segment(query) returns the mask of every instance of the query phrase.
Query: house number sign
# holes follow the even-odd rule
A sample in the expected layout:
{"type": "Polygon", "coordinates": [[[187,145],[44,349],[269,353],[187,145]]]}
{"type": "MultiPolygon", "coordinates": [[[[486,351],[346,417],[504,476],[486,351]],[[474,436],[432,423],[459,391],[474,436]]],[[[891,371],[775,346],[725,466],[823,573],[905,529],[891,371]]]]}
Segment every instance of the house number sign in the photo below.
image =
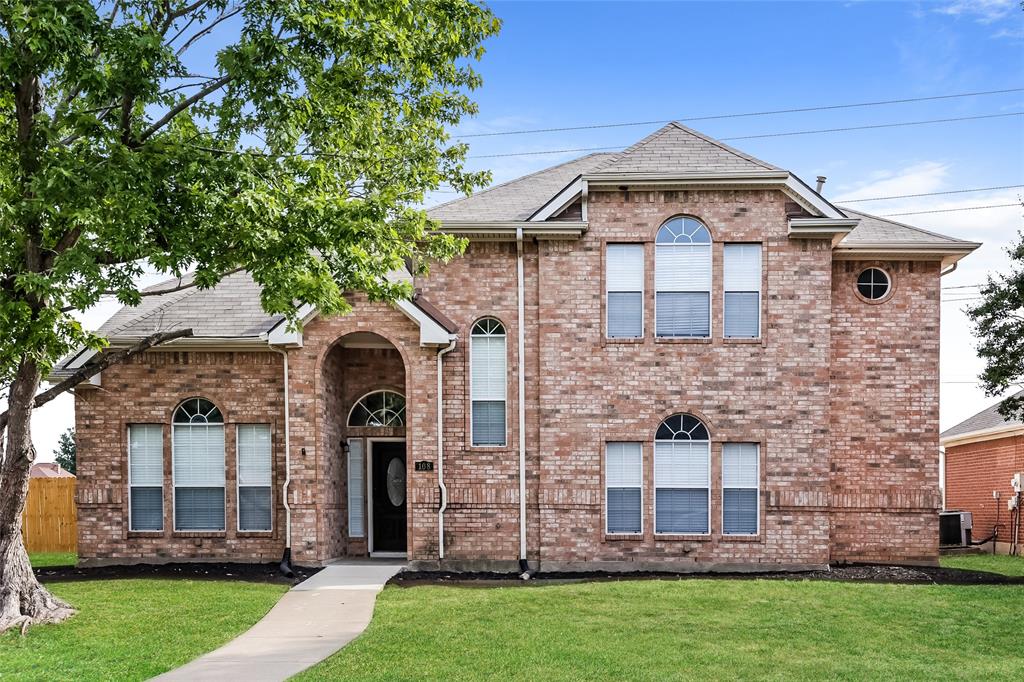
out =
{"type": "Polygon", "coordinates": [[[416,461],[414,464],[414,470],[418,472],[422,471],[427,472],[434,470],[434,462],[430,461],[416,461]]]}

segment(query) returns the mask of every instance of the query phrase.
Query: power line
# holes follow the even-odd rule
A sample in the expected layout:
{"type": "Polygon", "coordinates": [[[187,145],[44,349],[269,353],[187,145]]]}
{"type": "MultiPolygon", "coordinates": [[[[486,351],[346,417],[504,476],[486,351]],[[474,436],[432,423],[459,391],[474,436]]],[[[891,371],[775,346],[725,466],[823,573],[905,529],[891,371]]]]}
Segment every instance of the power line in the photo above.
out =
{"type": "Polygon", "coordinates": [[[962,289],[975,288],[985,286],[985,284],[972,284],[970,285],[964,285],[954,286],[940,287],[944,290],[962,289]]]}
{"type": "Polygon", "coordinates": [[[686,118],[584,125],[481,133],[472,133],[455,136],[460,139],[572,131],[663,124],[677,120],[681,122],[693,122],[783,114],[856,108],[939,100],[1010,93],[1024,91],[1024,87],[1008,89],[962,93],[914,98],[909,98],[829,105],[823,105],[799,108],[713,115],[686,118]]]}
{"type": "Polygon", "coordinates": [[[943,213],[963,211],[988,209],[1010,207],[1021,207],[1021,203],[1008,203],[1006,204],[1001,204],[977,206],[943,209],[938,209],[921,211],[903,212],[899,213],[883,214],[879,217],[893,217],[915,215],[938,213],[943,213]]]}
{"type": "Polygon", "coordinates": [[[1000,186],[954,190],[938,192],[921,193],[900,195],[885,197],[857,198],[851,199],[845,199],[838,202],[843,204],[850,203],[879,201],[899,199],[958,194],[1009,189],[1015,189],[1024,187],[1024,185],[1008,185],[1004,186],[1000,186]]]}
{"type": "MultiPolygon", "coordinates": [[[[1024,116],[1024,112],[1005,113],[935,119],[855,126],[761,134],[718,138],[719,141],[729,141],[783,137],[874,129],[905,127],[973,120],[991,119],[1024,116]]],[[[586,152],[616,150],[621,149],[621,145],[601,147],[575,148],[492,154],[468,156],[467,159],[499,158],[586,152]]]]}

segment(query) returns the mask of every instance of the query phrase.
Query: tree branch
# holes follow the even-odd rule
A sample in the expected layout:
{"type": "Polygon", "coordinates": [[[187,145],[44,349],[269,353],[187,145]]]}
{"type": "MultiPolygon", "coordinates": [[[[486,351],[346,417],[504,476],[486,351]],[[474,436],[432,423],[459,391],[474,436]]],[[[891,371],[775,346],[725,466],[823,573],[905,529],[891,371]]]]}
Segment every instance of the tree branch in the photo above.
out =
{"type": "Polygon", "coordinates": [[[217,25],[241,12],[243,8],[240,6],[236,6],[229,9],[227,8],[210,23],[205,26],[185,41],[181,47],[176,51],[176,56],[180,56],[192,46],[196,42],[206,35],[208,35],[217,25]]]}
{"type": "MultiPolygon", "coordinates": [[[[133,346],[123,350],[104,354],[93,364],[81,368],[59,383],[35,396],[32,405],[33,409],[38,408],[112,365],[123,362],[156,346],[180,338],[193,337],[193,330],[189,328],[168,332],[160,332],[150,335],[133,346]]],[[[4,410],[0,415],[0,433],[6,428],[9,418],[8,411],[4,410]]]]}
{"type": "Polygon", "coordinates": [[[208,85],[193,95],[183,100],[178,104],[170,109],[167,113],[148,128],[140,135],[139,141],[143,142],[172,120],[175,116],[232,80],[233,76],[223,76],[208,85]]]}

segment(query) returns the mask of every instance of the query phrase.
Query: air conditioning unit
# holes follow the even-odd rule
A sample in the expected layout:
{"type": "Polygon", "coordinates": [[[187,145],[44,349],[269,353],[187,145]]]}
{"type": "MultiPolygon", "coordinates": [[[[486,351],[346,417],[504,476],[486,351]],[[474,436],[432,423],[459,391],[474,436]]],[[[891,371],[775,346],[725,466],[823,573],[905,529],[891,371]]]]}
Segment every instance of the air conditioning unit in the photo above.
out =
{"type": "Polygon", "coordinates": [[[945,511],[940,513],[940,546],[967,546],[971,543],[972,513],[965,511],[945,511]]]}

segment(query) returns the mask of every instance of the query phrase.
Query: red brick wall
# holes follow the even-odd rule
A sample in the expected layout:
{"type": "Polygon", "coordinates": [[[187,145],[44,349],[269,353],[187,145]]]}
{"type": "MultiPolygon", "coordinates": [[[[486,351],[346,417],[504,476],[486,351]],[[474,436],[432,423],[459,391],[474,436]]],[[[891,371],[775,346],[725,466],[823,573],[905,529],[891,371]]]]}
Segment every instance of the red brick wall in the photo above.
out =
{"type": "MultiPolygon", "coordinates": [[[[638,568],[653,561],[686,567],[814,565],[833,560],[933,560],[936,555],[938,264],[889,263],[897,293],[884,305],[866,305],[851,292],[858,266],[832,262],[829,242],[788,238],[785,196],[773,190],[665,192],[590,192],[588,232],[578,241],[525,243],[525,443],[527,455],[527,528],[529,557],[553,568],[592,562],[638,568]],[[715,239],[711,340],[687,341],[654,339],[654,239],[658,226],[678,213],[705,221],[715,239]],[[653,535],[653,436],[662,419],[680,411],[702,417],[712,436],[712,522],[709,536],[666,538],[653,535]],[[604,339],[603,262],[608,240],[646,244],[645,338],[637,342],[604,339]],[[722,339],[722,274],[723,242],[762,242],[762,338],[755,341],[722,339]],[[637,540],[604,536],[604,443],[617,440],[644,442],[644,535],[637,540]],[[761,443],[761,533],[752,539],[723,536],[721,526],[721,448],[727,441],[761,443]]],[[[83,392],[78,399],[84,518],[82,540],[85,558],[206,557],[275,560],[283,546],[280,489],[283,473],[281,357],[268,353],[151,353],[138,362],[103,372],[103,391],[83,392]],[[179,399],[200,394],[219,402],[229,422],[227,452],[234,452],[232,424],[243,418],[274,424],[276,532],[264,538],[233,534],[233,457],[228,455],[229,530],[220,536],[129,537],[124,528],[125,422],[151,420],[166,424],[179,399]]],[[[457,324],[460,341],[444,361],[443,443],[449,499],[445,536],[447,560],[515,562],[519,546],[519,457],[516,244],[474,242],[466,255],[417,282],[425,297],[457,324]],[[496,316],[506,327],[508,348],[507,445],[495,448],[472,447],[469,434],[469,332],[475,320],[496,316]]],[[[349,316],[314,319],[304,329],[304,346],[290,351],[292,547],[296,563],[309,563],[365,552],[364,543],[347,538],[346,470],[341,444],[352,434],[343,426],[353,399],[376,387],[403,390],[407,397],[407,460],[437,460],[436,347],[420,347],[417,325],[395,308],[356,297],[349,316]],[[373,332],[394,346],[394,351],[341,349],[338,341],[355,332],[373,332]]],[[[418,472],[409,464],[409,558],[437,560],[437,472],[418,472]]]]}
{"type": "Polygon", "coordinates": [[[783,194],[769,191],[590,192],[588,210],[589,230],[580,242],[543,242],[540,279],[541,419],[540,501],[542,525],[540,559],[552,563],[661,561],[680,565],[760,564],[765,565],[826,563],[828,559],[828,522],[821,498],[829,486],[827,461],[829,301],[819,293],[830,288],[831,269],[828,243],[788,239],[783,194]],[[654,238],[662,222],[677,214],[693,215],[709,226],[713,239],[712,340],[679,341],[654,339],[654,238]],[[653,437],[661,420],[676,412],[690,412],[705,420],[712,437],[712,485],[711,534],[704,537],[664,538],[653,533],[653,437]],[[604,340],[603,252],[606,241],[646,243],[645,337],[641,342],[604,340]],[[763,338],[759,341],[723,340],[722,277],[723,242],[763,242],[763,338]],[[604,536],[603,484],[604,442],[619,440],[644,442],[644,534],[638,541],[604,536]],[[762,533],[753,539],[723,536],[721,526],[721,444],[729,441],[762,443],[762,533]]]}
{"type": "Polygon", "coordinates": [[[280,501],[280,484],[283,480],[283,382],[280,356],[271,352],[186,352],[150,351],[143,356],[103,371],[101,388],[76,391],[76,439],[79,447],[77,497],[80,560],[173,561],[200,559],[258,561],[279,561],[284,545],[284,518],[280,501]],[[170,424],[173,411],[185,398],[202,396],[216,403],[225,418],[226,506],[226,531],[218,533],[174,532],[170,424]],[[273,477],[274,529],[271,533],[243,533],[236,531],[235,425],[246,423],[264,423],[272,425],[274,469],[273,477]],[[164,531],[137,533],[128,531],[127,448],[128,424],[164,424],[164,531]]]}
{"type": "MultiPolygon", "coordinates": [[[[1008,543],[1012,541],[1010,534],[1010,515],[1007,509],[1007,500],[1014,496],[1010,481],[1015,472],[1024,472],[1024,436],[1019,435],[960,445],[946,447],[946,509],[970,511],[973,516],[973,539],[978,540],[988,537],[996,526],[998,513],[999,543],[1008,543]],[[994,500],[991,493],[995,490],[1000,491],[1000,499],[994,500]]],[[[1024,543],[1024,531],[1018,534],[1018,543],[1024,543]]]]}
{"type": "Polygon", "coordinates": [[[894,561],[935,562],[938,552],[938,460],[939,264],[919,262],[835,262],[832,285],[832,334],[831,441],[832,542],[831,557],[833,561],[894,561]],[[862,300],[856,292],[856,277],[869,266],[881,267],[889,273],[893,288],[890,297],[877,303],[862,300]]]}

